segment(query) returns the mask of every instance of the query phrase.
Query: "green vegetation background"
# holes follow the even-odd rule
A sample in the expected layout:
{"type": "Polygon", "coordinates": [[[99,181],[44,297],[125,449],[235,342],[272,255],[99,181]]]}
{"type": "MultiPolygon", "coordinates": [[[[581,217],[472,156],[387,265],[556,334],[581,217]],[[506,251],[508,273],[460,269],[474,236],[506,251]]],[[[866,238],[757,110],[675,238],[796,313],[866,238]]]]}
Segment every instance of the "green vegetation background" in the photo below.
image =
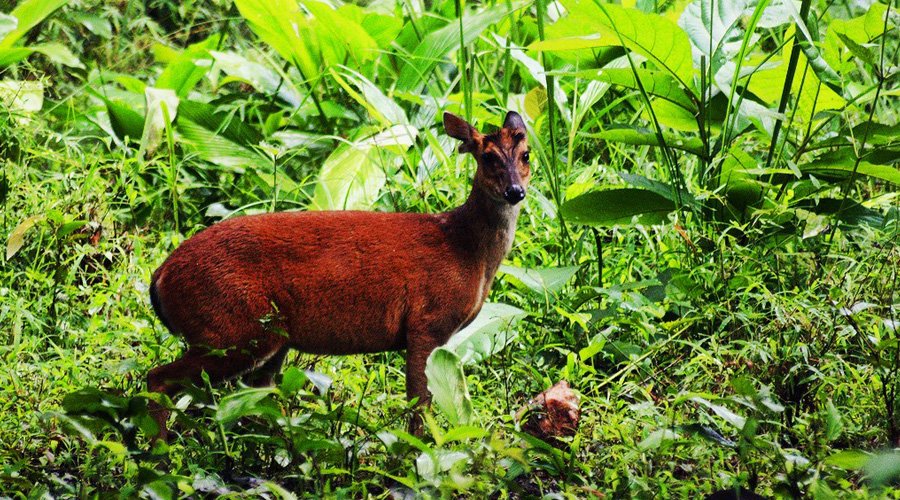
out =
{"type": "Polygon", "coordinates": [[[313,0],[90,1],[0,0],[0,228],[6,243],[0,284],[0,494],[14,498],[144,496],[384,497],[409,493],[430,497],[689,497],[742,487],[768,496],[830,498],[900,497],[900,296],[898,4],[875,1],[646,1],[548,0],[491,2],[383,0],[360,4],[313,0]],[[467,195],[474,161],[459,156],[439,125],[442,111],[455,112],[486,130],[497,126],[508,108],[520,111],[528,123],[534,173],[511,255],[497,280],[485,315],[431,361],[436,399],[422,440],[406,434],[402,354],[326,358],[292,353],[275,388],[197,387],[172,402],[178,410],[170,445],[150,446],[144,378],[150,367],[175,359],[183,346],[152,315],[147,290],[150,274],[185,238],[225,217],[275,210],[328,209],[434,212],[457,206],[467,195]],[[581,395],[582,418],[577,435],[551,446],[520,432],[516,413],[531,397],[562,379],[581,395]]]}

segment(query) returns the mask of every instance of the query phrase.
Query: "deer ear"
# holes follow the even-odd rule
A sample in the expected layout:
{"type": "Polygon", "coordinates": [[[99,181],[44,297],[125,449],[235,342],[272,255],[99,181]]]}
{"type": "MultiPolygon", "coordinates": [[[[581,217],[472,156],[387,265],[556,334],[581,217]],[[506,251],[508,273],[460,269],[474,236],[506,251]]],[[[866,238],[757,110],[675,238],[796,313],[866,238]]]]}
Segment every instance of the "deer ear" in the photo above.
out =
{"type": "Polygon", "coordinates": [[[443,122],[446,133],[451,137],[463,141],[459,148],[460,153],[474,151],[476,140],[480,135],[471,125],[461,118],[446,111],[443,116],[443,122]]]}
{"type": "Polygon", "coordinates": [[[504,128],[525,129],[526,127],[522,118],[519,114],[513,111],[509,111],[506,116],[503,127],[504,128]]]}

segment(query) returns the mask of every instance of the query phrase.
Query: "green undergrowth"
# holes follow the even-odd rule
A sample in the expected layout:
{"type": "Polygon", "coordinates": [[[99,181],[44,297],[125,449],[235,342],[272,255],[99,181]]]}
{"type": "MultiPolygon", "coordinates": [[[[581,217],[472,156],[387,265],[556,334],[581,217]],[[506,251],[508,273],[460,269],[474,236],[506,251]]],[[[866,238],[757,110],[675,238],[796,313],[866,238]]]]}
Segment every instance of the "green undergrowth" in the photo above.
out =
{"type": "Polygon", "coordinates": [[[122,2],[28,0],[0,7],[0,231],[6,242],[0,283],[0,496],[19,498],[245,497],[688,498],[739,488],[776,498],[900,498],[900,169],[897,2],[605,2],[578,0],[479,3],[382,0],[366,3],[233,0],[122,2]],[[402,352],[332,358],[293,352],[271,388],[202,384],[175,398],[170,443],[153,445],[145,378],[149,369],[177,358],[184,344],[162,326],[149,305],[149,275],[186,238],[226,217],[279,210],[320,209],[437,212],[459,205],[468,195],[474,164],[441,129],[442,111],[457,113],[485,131],[498,127],[508,109],[519,111],[527,122],[534,172],[511,252],[500,271],[483,315],[431,358],[428,371],[434,397],[421,438],[408,434],[402,352]],[[564,379],[580,395],[581,419],[575,436],[547,443],[524,432],[519,413],[535,395],[564,379]]]}

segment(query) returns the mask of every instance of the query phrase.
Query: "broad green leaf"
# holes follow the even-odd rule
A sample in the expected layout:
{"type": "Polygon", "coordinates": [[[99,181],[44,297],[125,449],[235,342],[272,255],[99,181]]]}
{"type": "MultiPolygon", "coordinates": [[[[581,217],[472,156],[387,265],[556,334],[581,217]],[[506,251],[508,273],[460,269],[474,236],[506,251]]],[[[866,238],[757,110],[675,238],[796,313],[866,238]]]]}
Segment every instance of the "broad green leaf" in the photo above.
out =
{"type": "Polygon", "coordinates": [[[384,49],[388,49],[396,40],[397,36],[403,28],[403,17],[372,11],[373,4],[363,8],[355,4],[346,3],[339,8],[340,15],[347,18],[360,25],[376,43],[379,48],[384,49]]]}
{"type": "Polygon", "coordinates": [[[637,446],[639,450],[646,452],[647,451],[656,450],[680,438],[680,436],[675,432],[669,429],[660,429],[650,433],[646,438],[639,442],[637,446]]]}
{"type": "Polygon", "coordinates": [[[320,51],[316,49],[315,44],[318,39],[308,20],[301,10],[297,0],[235,0],[235,4],[253,31],[282,57],[296,66],[306,79],[314,79],[320,71],[321,61],[320,51]]]}
{"type": "Polygon", "coordinates": [[[75,68],[79,68],[84,69],[85,67],[79,58],[73,54],[69,48],[59,43],[47,43],[36,45],[29,47],[34,51],[45,55],[52,62],[75,68]]]}
{"type": "Polygon", "coordinates": [[[77,12],[71,14],[71,19],[76,22],[77,22],[96,35],[102,38],[107,39],[112,38],[113,34],[112,29],[112,25],[109,20],[99,15],[86,13],[87,12],[77,12]]]}
{"type": "Polygon", "coordinates": [[[128,137],[136,141],[142,136],[144,124],[144,117],[140,114],[136,112],[129,106],[109,99],[101,95],[99,96],[106,106],[112,128],[119,139],[124,140],[128,137]]]}
{"type": "Polygon", "coordinates": [[[17,4],[16,8],[8,14],[17,19],[17,25],[14,30],[9,31],[6,35],[0,42],[0,49],[10,48],[31,29],[59,8],[66,4],[68,0],[23,0],[17,4]]]}
{"type": "Polygon", "coordinates": [[[366,148],[373,147],[387,148],[398,154],[401,154],[414,144],[419,131],[411,125],[401,124],[396,124],[376,134],[361,140],[356,143],[356,147],[366,148]]]}
{"type": "Polygon", "coordinates": [[[745,424],[748,421],[743,417],[739,416],[729,409],[721,405],[713,403],[701,397],[692,397],[691,400],[708,408],[714,412],[717,415],[738,429],[743,429],[745,424]]]}
{"type": "MultiPolygon", "coordinates": [[[[661,146],[656,133],[649,129],[637,126],[613,125],[597,133],[585,134],[585,136],[608,141],[636,145],[661,146]]],[[[665,142],[668,147],[692,153],[699,156],[705,153],[702,141],[697,137],[683,136],[675,133],[663,131],[662,135],[665,142]]]]}
{"type": "Polygon", "coordinates": [[[321,76],[323,67],[352,62],[359,68],[376,57],[378,45],[361,26],[352,20],[353,15],[347,16],[329,4],[315,0],[236,0],[235,4],[254,32],[282,56],[298,68],[305,79],[314,80],[321,76]]]}
{"type": "Polygon", "coordinates": [[[395,124],[408,124],[409,122],[403,109],[387,96],[372,82],[360,74],[348,68],[342,68],[341,74],[332,69],[331,74],[337,83],[355,100],[368,111],[370,115],[384,127],[389,127],[395,124]],[[344,77],[351,81],[360,92],[355,91],[344,81],[344,77]]]}
{"type": "Polygon", "coordinates": [[[842,416],[833,403],[831,399],[826,400],[826,411],[825,415],[826,423],[826,439],[830,442],[838,438],[842,432],[843,428],[842,416]]]}
{"type": "Polygon", "coordinates": [[[834,198],[822,198],[817,200],[803,200],[796,204],[798,208],[806,209],[815,214],[820,215],[832,215],[838,220],[851,226],[867,225],[877,227],[884,225],[885,218],[881,213],[866,207],[854,200],[849,199],[845,201],[834,198]]]}
{"type": "Polygon", "coordinates": [[[439,347],[431,353],[427,361],[425,371],[427,379],[427,386],[432,395],[435,404],[445,416],[452,425],[468,424],[472,417],[472,404],[469,396],[461,362],[455,353],[444,347],[439,347]]]}
{"type": "Polygon", "coordinates": [[[10,15],[0,12],[0,40],[1,40],[14,30],[15,30],[18,24],[18,20],[14,17],[10,15]]]}
{"type": "Polygon", "coordinates": [[[147,154],[154,152],[161,142],[166,129],[174,120],[177,114],[179,99],[174,91],[169,89],[159,89],[148,86],[145,90],[146,113],[141,141],[141,151],[147,154]]]}
{"type": "MultiPolygon", "coordinates": [[[[853,173],[855,161],[852,155],[842,154],[826,155],[811,162],[797,166],[800,172],[807,175],[812,175],[818,178],[835,181],[841,181],[846,179],[853,173]]],[[[878,179],[900,186],[900,169],[894,166],[873,164],[866,161],[860,161],[856,171],[857,177],[862,176],[878,179]]]]}
{"type": "MultiPolygon", "coordinates": [[[[661,182],[650,179],[640,175],[626,172],[618,172],[618,174],[629,186],[646,190],[651,191],[669,200],[675,201],[677,198],[672,186],[661,182]]],[[[695,206],[696,208],[700,208],[700,204],[698,204],[691,194],[681,191],[681,201],[686,204],[695,206]]]]}
{"type": "Polygon", "coordinates": [[[733,60],[739,53],[744,37],[741,21],[752,11],[755,3],[750,0],[738,0],[723,2],[711,0],[695,0],[686,7],[678,21],[678,25],[683,28],[690,40],[692,57],[694,67],[700,68],[701,57],[705,57],[708,70],[722,91],[728,91],[736,71],[736,65],[733,60]],[[724,78],[717,78],[722,68],[728,66],[723,73],[724,78]]]}
{"type": "Polygon", "coordinates": [[[185,117],[178,117],[177,125],[181,138],[186,142],[205,160],[217,165],[241,172],[248,167],[255,169],[271,168],[271,162],[253,149],[242,145],[185,117]]]}
{"type": "Polygon", "coordinates": [[[617,225],[630,225],[635,222],[639,224],[651,224],[664,222],[670,212],[674,211],[675,206],[674,202],[652,191],[642,189],[622,188],[602,191],[590,191],[565,202],[562,207],[562,213],[569,221],[582,224],[605,227],[609,227],[617,225]]]}
{"type": "Polygon", "coordinates": [[[0,82],[0,102],[3,106],[5,112],[24,113],[32,113],[42,110],[44,99],[44,85],[39,81],[22,81],[4,80],[0,82]]]}
{"type": "Polygon", "coordinates": [[[695,112],[697,107],[690,97],[670,74],[659,71],[638,68],[636,73],[630,68],[605,68],[597,70],[591,70],[575,72],[574,76],[581,78],[588,78],[631,89],[639,89],[638,80],[648,94],[667,100],[691,112],[695,112]]]}
{"type": "Polygon", "coordinates": [[[468,453],[461,451],[437,449],[435,450],[421,453],[416,460],[416,472],[426,481],[435,487],[440,486],[441,482],[445,475],[453,466],[462,461],[468,460],[470,457],[468,453]]]}
{"type": "Polygon", "coordinates": [[[240,121],[236,115],[216,111],[214,106],[194,101],[180,100],[176,124],[181,138],[187,143],[204,159],[214,164],[241,172],[247,167],[254,169],[271,169],[271,160],[257,150],[263,138],[256,130],[240,121]]]}
{"type": "Polygon", "coordinates": [[[220,112],[212,105],[195,101],[181,100],[178,106],[178,117],[184,117],[198,124],[207,129],[223,136],[229,140],[245,147],[251,148],[256,146],[264,139],[257,130],[243,122],[235,116],[228,113],[220,112]]]}
{"type": "MultiPolygon", "coordinates": [[[[437,30],[426,35],[408,57],[400,72],[396,87],[399,91],[417,92],[429,78],[433,68],[439,63],[452,51],[460,47],[460,25],[454,21],[437,30]]],[[[462,25],[462,45],[468,45],[474,42],[488,26],[501,20],[508,11],[506,5],[498,5],[483,10],[477,13],[464,15],[462,25]]]]}
{"type": "Polygon", "coordinates": [[[385,172],[378,163],[376,148],[344,144],[340,146],[327,158],[320,171],[309,208],[315,210],[332,210],[369,209],[377,198],[386,181],[385,172]]]}
{"type": "Polygon", "coordinates": [[[29,47],[16,47],[12,48],[0,48],[0,68],[10,65],[25,59],[34,52],[34,49],[29,47]]]}
{"type": "Polygon", "coordinates": [[[26,218],[15,227],[8,237],[6,251],[6,260],[9,261],[23,246],[25,242],[25,235],[36,223],[44,219],[44,215],[34,215],[26,218]]]}
{"type": "Polygon", "coordinates": [[[279,388],[283,394],[290,396],[294,395],[297,392],[309,381],[303,371],[295,366],[291,366],[284,371],[282,375],[282,379],[279,388]]]}
{"type": "Polygon", "coordinates": [[[532,291],[542,296],[549,295],[553,295],[560,291],[578,270],[578,266],[571,266],[555,268],[524,268],[508,265],[501,265],[499,269],[502,272],[512,276],[532,291]]]}
{"type": "Polygon", "coordinates": [[[181,98],[187,97],[188,94],[211,68],[212,57],[209,51],[220,44],[223,35],[214,35],[200,42],[193,44],[182,51],[176,51],[175,58],[168,62],[154,85],[158,88],[174,90],[177,96],[181,98]]]}
{"type": "Polygon", "coordinates": [[[533,43],[528,48],[541,51],[568,50],[590,48],[623,46],[645,57],[661,70],[668,72],[686,85],[691,85],[693,71],[690,42],[687,35],[674,22],[660,15],[644,13],[634,8],[628,8],[613,4],[602,4],[602,8],[592,0],[561,0],[562,5],[566,8],[567,16],[560,23],[568,23],[566,29],[570,31],[570,36],[560,39],[550,39],[533,43]],[[572,29],[581,31],[579,35],[573,36],[572,29]]]}
{"type": "Polygon", "coordinates": [[[360,25],[352,19],[351,13],[356,7],[352,5],[344,5],[336,9],[328,3],[315,0],[301,0],[302,6],[310,13],[325,61],[329,65],[352,63],[353,67],[359,68],[376,57],[378,53],[378,45],[360,25]]]}
{"type": "Polygon", "coordinates": [[[498,303],[486,303],[473,321],[451,337],[444,347],[454,352],[463,364],[470,364],[477,363],[499,352],[517,337],[518,332],[512,329],[512,325],[526,315],[525,311],[509,305],[498,303]]]}
{"type": "Polygon", "coordinates": [[[871,454],[858,450],[843,450],[835,453],[824,459],[824,463],[847,470],[857,470],[862,469],[872,456],[871,454]]]}
{"type": "Polygon", "coordinates": [[[248,416],[267,416],[277,418],[282,416],[280,410],[270,397],[277,392],[274,388],[250,388],[241,390],[226,396],[220,401],[216,413],[216,420],[224,424],[230,423],[240,418],[248,416]]]}
{"type": "Polygon", "coordinates": [[[876,56],[870,48],[858,43],[848,36],[843,33],[837,33],[837,35],[847,48],[853,55],[871,66],[877,66],[876,56]]]}
{"type": "MultiPolygon", "coordinates": [[[[655,115],[657,121],[662,125],[664,135],[666,132],[666,128],[689,133],[693,136],[698,134],[699,130],[696,114],[666,100],[657,98],[651,100],[652,110],[655,115]]],[[[653,122],[649,109],[645,107],[642,113],[642,117],[649,122],[653,122]]],[[[711,128],[714,130],[718,128],[718,124],[714,123],[710,123],[711,128]]]]}
{"type": "Polygon", "coordinates": [[[724,192],[729,203],[741,209],[758,202],[762,199],[764,188],[748,171],[757,167],[760,163],[744,151],[743,147],[735,146],[729,152],[728,156],[723,160],[719,177],[719,186],[724,187],[724,192]]]}
{"type": "Polygon", "coordinates": [[[250,60],[239,54],[232,52],[220,52],[211,50],[210,54],[215,60],[216,66],[232,78],[237,79],[250,85],[263,94],[276,95],[282,100],[295,108],[300,107],[303,97],[292,82],[282,77],[273,69],[262,64],[250,60]]]}

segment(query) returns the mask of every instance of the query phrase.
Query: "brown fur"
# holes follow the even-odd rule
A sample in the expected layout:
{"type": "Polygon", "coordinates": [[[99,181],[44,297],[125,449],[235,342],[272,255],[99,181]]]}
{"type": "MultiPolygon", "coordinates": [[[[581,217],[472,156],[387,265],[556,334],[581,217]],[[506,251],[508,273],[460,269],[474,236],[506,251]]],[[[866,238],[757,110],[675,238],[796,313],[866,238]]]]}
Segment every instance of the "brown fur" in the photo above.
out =
{"type": "MultiPolygon", "coordinates": [[[[290,212],[240,217],[216,224],[185,241],[153,275],[150,294],[154,308],[168,329],[183,336],[188,346],[182,358],[149,371],[148,390],[174,396],[186,381],[197,383],[205,370],[213,383],[252,372],[254,384],[266,385],[279,369],[288,348],[319,354],[353,354],[407,349],[407,395],[423,404],[430,400],[424,370],[428,355],[476,316],[486,298],[498,266],[510,249],[520,206],[506,201],[504,193],[513,185],[521,186],[523,197],[530,175],[524,125],[519,115],[510,112],[501,130],[485,137],[460,118],[446,112],[444,122],[447,134],[463,141],[460,150],[473,153],[478,165],[471,194],[464,205],[442,214],[351,212],[290,212]]],[[[160,427],[159,438],[165,439],[167,410],[153,404],[153,413],[160,427]]]]}

